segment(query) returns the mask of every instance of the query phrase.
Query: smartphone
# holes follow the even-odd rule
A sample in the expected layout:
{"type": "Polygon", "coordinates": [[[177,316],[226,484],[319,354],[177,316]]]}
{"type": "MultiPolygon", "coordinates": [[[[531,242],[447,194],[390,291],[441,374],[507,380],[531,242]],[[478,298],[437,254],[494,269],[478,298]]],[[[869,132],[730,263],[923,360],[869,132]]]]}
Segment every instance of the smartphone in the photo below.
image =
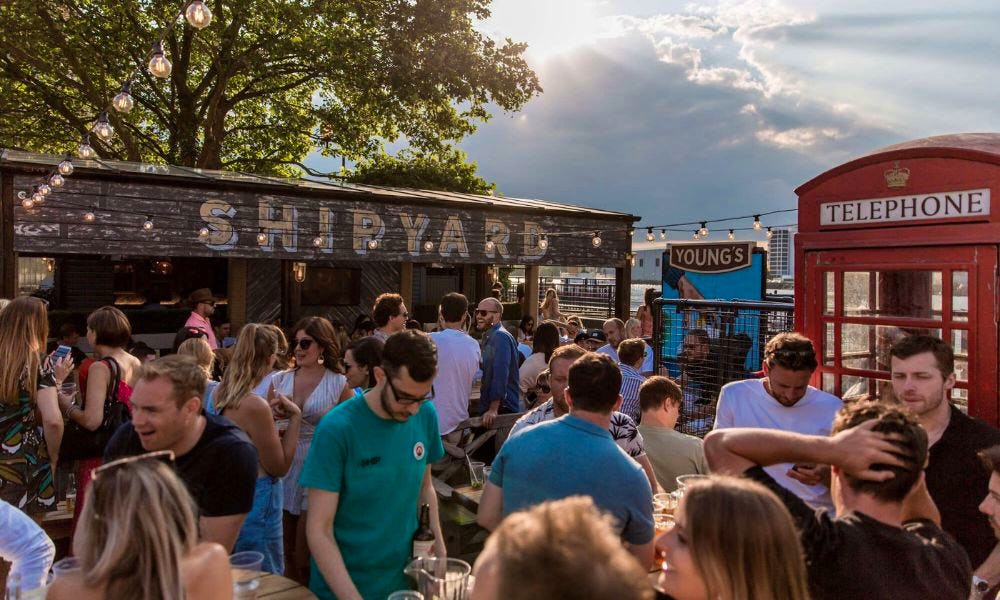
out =
{"type": "Polygon", "coordinates": [[[59,345],[52,355],[53,360],[60,360],[65,357],[70,355],[71,351],[71,347],[63,345],[59,345]]]}

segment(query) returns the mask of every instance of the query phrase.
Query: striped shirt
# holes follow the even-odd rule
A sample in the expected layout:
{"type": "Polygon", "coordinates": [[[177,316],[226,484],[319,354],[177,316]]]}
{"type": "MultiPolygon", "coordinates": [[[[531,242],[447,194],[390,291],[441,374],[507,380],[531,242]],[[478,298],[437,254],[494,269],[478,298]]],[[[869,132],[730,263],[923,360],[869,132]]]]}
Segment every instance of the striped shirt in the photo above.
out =
{"type": "Polygon", "coordinates": [[[622,375],[622,381],[620,391],[623,401],[622,400],[621,412],[631,417],[633,420],[638,421],[640,413],[639,396],[639,388],[646,379],[636,369],[626,364],[618,364],[622,375]]]}

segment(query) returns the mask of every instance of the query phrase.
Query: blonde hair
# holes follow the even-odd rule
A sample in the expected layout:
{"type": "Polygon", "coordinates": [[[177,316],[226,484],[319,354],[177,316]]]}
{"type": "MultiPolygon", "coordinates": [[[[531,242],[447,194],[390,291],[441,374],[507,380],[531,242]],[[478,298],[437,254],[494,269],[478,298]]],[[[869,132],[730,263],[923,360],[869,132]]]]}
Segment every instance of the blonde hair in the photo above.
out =
{"type": "Polygon", "coordinates": [[[106,586],[105,597],[149,600],[176,600],[184,597],[181,562],[196,546],[198,537],[194,503],[189,493],[171,467],[157,460],[147,459],[126,463],[99,473],[91,482],[73,541],[73,552],[80,560],[85,584],[93,589],[106,586]]]}
{"type": "Polygon", "coordinates": [[[48,322],[45,302],[38,298],[26,296],[16,298],[0,311],[0,356],[5,357],[0,363],[0,402],[11,404],[16,403],[22,388],[28,393],[31,401],[35,402],[38,377],[42,364],[41,353],[44,348],[48,335],[48,322]]]}
{"type": "Polygon", "coordinates": [[[270,332],[276,341],[277,347],[277,359],[274,367],[279,370],[284,370],[290,367],[289,352],[289,344],[286,336],[283,330],[279,327],[272,324],[263,324],[259,326],[270,332]]]}
{"type": "Polygon", "coordinates": [[[487,542],[497,550],[499,588],[498,597],[508,600],[522,600],[572,598],[576,600],[595,600],[609,598],[621,600],[649,600],[653,594],[641,567],[623,546],[615,530],[613,517],[600,513],[590,497],[574,496],[560,500],[545,502],[525,511],[513,513],[504,520],[487,542]]]}
{"type": "Polygon", "coordinates": [[[215,361],[215,354],[204,337],[191,338],[182,342],[177,351],[177,355],[192,357],[205,371],[207,376],[211,378],[213,368],[215,361]]]}
{"type": "Polygon", "coordinates": [[[730,477],[714,476],[707,480],[692,483],[686,488],[683,500],[683,513],[693,561],[707,588],[709,598],[724,600],[743,600],[780,598],[784,600],[808,600],[809,596],[803,554],[791,515],[775,494],[757,482],[730,477]]]}
{"type": "Polygon", "coordinates": [[[217,411],[229,408],[238,408],[242,399],[250,393],[269,371],[271,364],[271,357],[279,352],[279,343],[274,334],[268,327],[257,324],[247,324],[241,329],[234,347],[232,358],[219,385],[214,394],[213,401],[217,411]]]}
{"type": "Polygon", "coordinates": [[[641,337],[641,322],[633,317],[628,319],[625,323],[625,327],[624,329],[626,337],[641,337]],[[634,336],[630,336],[628,332],[634,328],[639,330],[640,335],[634,336]]]}

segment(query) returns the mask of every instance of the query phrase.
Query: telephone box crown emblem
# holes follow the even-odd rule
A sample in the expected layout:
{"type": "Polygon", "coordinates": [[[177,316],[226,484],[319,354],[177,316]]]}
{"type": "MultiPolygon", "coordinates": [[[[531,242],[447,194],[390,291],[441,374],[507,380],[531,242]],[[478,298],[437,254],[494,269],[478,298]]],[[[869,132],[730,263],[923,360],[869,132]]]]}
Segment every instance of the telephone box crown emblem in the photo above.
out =
{"type": "Polygon", "coordinates": [[[892,188],[901,188],[906,186],[910,175],[910,170],[904,167],[900,169],[899,162],[895,160],[894,167],[885,171],[884,174],[887,187],[892,188]]]}

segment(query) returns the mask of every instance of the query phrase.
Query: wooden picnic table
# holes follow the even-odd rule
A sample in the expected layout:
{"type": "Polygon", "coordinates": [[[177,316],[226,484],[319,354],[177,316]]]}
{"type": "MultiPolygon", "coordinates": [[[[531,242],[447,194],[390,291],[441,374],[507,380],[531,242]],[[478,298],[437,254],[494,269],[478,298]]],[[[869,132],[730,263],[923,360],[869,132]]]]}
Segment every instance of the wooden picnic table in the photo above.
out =
{"type": "Polygon", "coordinates": [[[271,600],[315,600],[317,597],[307,588],[292,580],[276,574],[270,573],[262,573],[260,579],[260,586],[257,590],[257,598],[271,600]]]}
{"type": "Polygon", "coordinates": [[[72,531],[72,526],[73,512],[68,510],[65,500],[57,503],[57,509],[47,512],[42,515],[40,525],[51,540],[55,541],[70,538],[72,531]]]}
{"type": "Polygon", "coordinates": [[[453,488],[452,493],[452,497],[465,507],[474,512],[478,511],[479,506],[483,492],[483,488],[475,488],[470,485],[466,485],[453,488]]]}

